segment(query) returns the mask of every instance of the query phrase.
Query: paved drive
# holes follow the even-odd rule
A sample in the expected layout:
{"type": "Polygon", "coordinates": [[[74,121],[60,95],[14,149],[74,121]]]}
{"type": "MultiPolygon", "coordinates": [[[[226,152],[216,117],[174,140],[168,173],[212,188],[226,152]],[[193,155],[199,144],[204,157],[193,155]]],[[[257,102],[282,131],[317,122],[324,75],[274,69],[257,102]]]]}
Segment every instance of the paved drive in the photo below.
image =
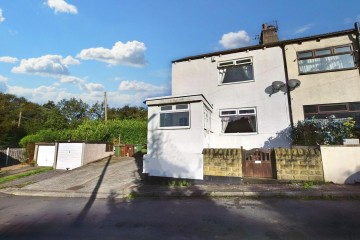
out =
{"type": "Polygon", "coordinates": [[[106,198],[110,195],[114,197],[122,197],[128,195],[128,189],[136,184],[140,178],[136,164],[133,158],[120,158],[112,157],[107,159],[89,164],[74,170],[61,172],[53,172],[54,176],[48,176],[51,178],[20,188],[12,188],[1,190],[4,192],[19,195],[72,197],[87,197],[106,198]]]}

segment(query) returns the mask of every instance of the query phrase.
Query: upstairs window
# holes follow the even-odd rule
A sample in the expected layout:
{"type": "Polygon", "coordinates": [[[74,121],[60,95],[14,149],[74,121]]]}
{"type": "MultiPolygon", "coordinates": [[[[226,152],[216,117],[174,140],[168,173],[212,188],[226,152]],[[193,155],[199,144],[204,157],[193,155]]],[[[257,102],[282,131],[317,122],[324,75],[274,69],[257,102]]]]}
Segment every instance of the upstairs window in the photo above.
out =
{"type": "Polygon", "coordinates": [[[189,104],[179,104],[177,105],[169,105],[161,106],[160,109],[160,128],[186,128],[190,127],[190,111],[189,104]]]}
{"type": "Polygon", "coordinates": [[[313,50],[299,52],[297,53],[299,69],[300,74],[314,73],[332,71],[348,69],[351,69],[355,67],[355,64],[353,54],[352,45],[346,45],[344,46],[339,46],[313,50]]]}
{"type": "Polygon", "coordinates": [[[252,58],[244,58],[242,59],[238,59],[220,62],[218,64],[219,76],[219,80],[220,84],[226,84],[244,82],[254,80],[253,71],[253,65],[252,58]]]}
{"type": "Polygon", "coordinates": [[[254,108],[242,108],[238,109],[228,109],[220,110],[220,116],[222,124],[222,132],[225,133],[256,133],[257,131],[257,122],[256,109],[254,108]]]}

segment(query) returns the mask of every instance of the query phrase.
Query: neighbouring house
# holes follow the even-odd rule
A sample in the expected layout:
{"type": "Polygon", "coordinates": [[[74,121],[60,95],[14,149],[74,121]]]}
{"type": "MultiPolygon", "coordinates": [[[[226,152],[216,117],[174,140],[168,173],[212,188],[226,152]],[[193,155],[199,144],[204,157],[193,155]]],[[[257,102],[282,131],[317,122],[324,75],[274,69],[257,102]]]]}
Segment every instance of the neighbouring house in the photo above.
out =
{"type": "Polygon", "coordinates": [[[286,94],[272,94],[272,82],[286,82],[282,48],[272,42],[278,41],[276,27],[264,27],[260,45],[226,51],[217,52],[183,58],[172,62],[172,96],[145,99],[148,107],[148,151],[144,158],[144,165],[143,172],[153,176],[199,179],[203,179],[203,157],[202,152],[204,148],[226,148],[283,147],[289,146],[290,142],[286,135],[286,130],[290,124],[288,99],[286,94]]]}
{"type": "Polygon", "coordinates": [[[356,22],[354,29],[346,30],[285,41],[284,42],[287,70],[289,79],[296,79],[301,82],[301,86],[291,93],[291,99],[292,117],[295,123],[300,120],[313,117],[322,119],[332,115],[338,118],[342,118],[353,117],[360,124],[360,86],[359,63],[360,58],[359,51],[359,28],[356,22]]]}
{"type": "Polygon", "coordinates": [[[360,111],[359,44],[359,29],[357,25],[354,29],[289,40],[279,41],[277,33],[277,26],[263,24],[259,45],[181,58],[172,62],[172,96],[151,98],[144,100],[148,107],[148,151],[144,158],[143,172],[151,176],[198,179],[203,179],[203,148],[241,148],[246,149],[288,147],[292,144],[288,136],[288,129],[294,122],[310,117],[323,118],[332,114],[340,118],[351,116],[358,119],[360,111]]]}

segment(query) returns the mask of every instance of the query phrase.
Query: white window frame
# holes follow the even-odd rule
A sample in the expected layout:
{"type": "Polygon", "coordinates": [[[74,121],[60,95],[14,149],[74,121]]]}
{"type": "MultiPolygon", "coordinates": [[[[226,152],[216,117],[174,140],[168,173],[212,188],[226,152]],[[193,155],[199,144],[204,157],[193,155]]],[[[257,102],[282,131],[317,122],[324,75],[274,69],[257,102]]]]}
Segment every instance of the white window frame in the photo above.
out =
{"type": "Polygon", "coordinates": [[[159,129],[189,129],[191,126],[191,117],[190,104],[188,103],[178,103],[180,104],[164,105],[159,107],[159,129]],[[189,116],[188,121],[188,125],[184,126],[166,126],[162,127],[161,124],[161,114],[166,113],[180,113],[182,112],[188,112],[189,116]],[[177,105],[178,107],[180,105],[187,105],[187,108],[185,109],[177,109],[177,105]],[[162,110],[163,107],[171,107],[171,109],[169,110],[162,110]]]}
{"type": "Polygon", "coordinates": [[[254,73],[254,69],[253,58],[251,57],[247,57],[245,58],[239,58],[237,59],[229,60],[218,62],[217,69],[218,67],[218,84],[220,85],[224,85],[235,84],[251,82],[255,81],[254,73]],[[225,75],[226,69],[230,67],[234,67],[244,65],[246,65],[250,63],[252,67],[252,79],[242,81],[238,81],[226,83],[223,83],[223,82],[225,75]]]}
{"type": "Polygon", "coordinates": [[[297,52],[298,71],[300,75],[321,73],[328,72],[348,70],[355,69],[357,66],[353,53],[353,47],[350,43],[345,45],[331,46],[323,48],[300,51],[297,52]],[[344,63],[340,60],[333,59],[333,62],[327,62],[326,59],[330,58],[336,58],[342,56],[352,56],[352,60],[353,66],[340,66],[344,63]],[[314,67],[326,67],[326,69],[315,69],[317,68],[311,69],[310,67],[312,63],[314,67]],[[336,51],[339,49],[343,49],[348,47],[349,51],[336,51]],[[322,53],[322,51],[328,51],[328,53],[322,53]]]}
{"type": "Polygon", "coordinates": [[[221,120],[221,134],[224,135],[253,135],[258,134],[258,116],[256,107],[247,107],[245,108],[236,108],[226,109],[222,109],[219,111],[219,115],[221,120]],[[254,132],[243,132],[225,133],[225,130],[223,126],[223,122],[222,117],[230,117],[233,116],[240,116],[238,117],[245,116],[255,116],[255,124],[256,124],[254,132]],[[236,114],[224,114],[224,112],[229,111],[233,111],[231,110],[236,110],[236,114]],[[243,110],[253,110],[253,113],[241,113],[239,112],[243,110]]]}

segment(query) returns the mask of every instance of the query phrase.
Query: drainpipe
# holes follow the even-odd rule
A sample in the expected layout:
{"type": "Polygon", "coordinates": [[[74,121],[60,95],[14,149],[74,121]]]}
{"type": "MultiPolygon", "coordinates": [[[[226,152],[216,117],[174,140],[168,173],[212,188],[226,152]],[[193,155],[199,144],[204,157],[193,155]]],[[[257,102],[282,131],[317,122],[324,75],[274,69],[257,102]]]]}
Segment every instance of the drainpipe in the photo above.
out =
{"type": "Polygon", "coordinates": [[[288,74],[287,62],[286,58],[285,49],[285,44],[281,43],[280,46],[282,50],[283,59],[284,63],[284,67],[286,86],[287,98],[288,102],[289,114],[289,118],[291,127],[293,127],[294,126],[292,112],[291,97],[290,92],[290,88],[288,84],[289,79],[288,74]]]}
{"type": "Polygon", "coordinates": [[[358,52],[357,57],[357,65],[359,69],[359,74],[360,72],[360,65],[359,67],[360,63],[360,31],[358,22],[355,22],[354,27],[355,25],[355,33],[356,37],[357,49],[358,52]]]}

